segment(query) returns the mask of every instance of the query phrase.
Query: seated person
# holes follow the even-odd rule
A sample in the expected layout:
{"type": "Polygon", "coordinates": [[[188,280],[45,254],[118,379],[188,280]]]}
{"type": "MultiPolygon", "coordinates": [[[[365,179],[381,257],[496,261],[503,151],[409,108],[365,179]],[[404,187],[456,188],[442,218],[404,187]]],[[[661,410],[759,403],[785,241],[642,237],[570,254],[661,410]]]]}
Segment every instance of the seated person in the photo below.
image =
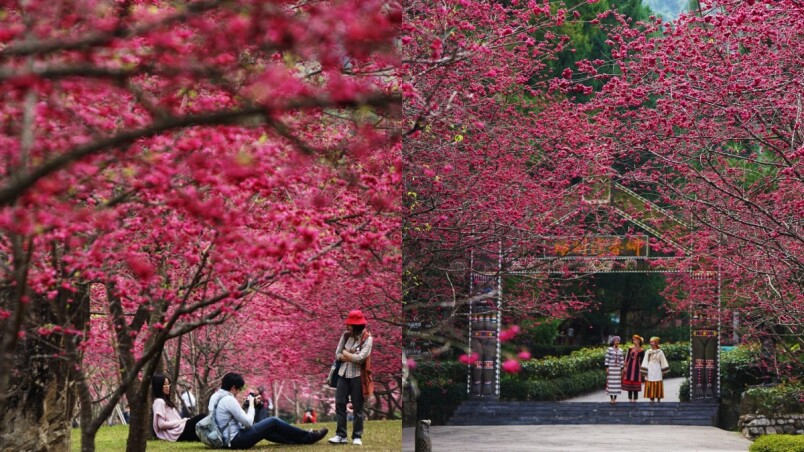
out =
{"type": "Polygon", "coordinates": [[[307,409],[304,414],[302,418],[302,423],[316,423],[316,416],[315,412],[311,409],[307,409]]]}
{"type": "Polygon", "coordinates": [[[157,438],[173,442],[178,441],[199,441],[195,431],[195,427],[196,423],[205,417],[202,413],[192,418],[182,418],[175,404],[170,397],[170,380],[164,375],[157,374],[152,377],[153,409],[153,428],[157,438]]]}
{"type": "Polygon", "coordinates": [[[246,413],[236,399],[237,394],[245,387],[245,381],[241,375],[234,373],[228,373],[223,377],[221,387],[211,397],[209,403],[209,410],[214,413],[214,418],[223,435],[225,447],[232,449],[249,449],[263,439],[280,444],[312,444],[322,439],[327,434],[328,429],[306,431],[291,425],[276,417],[269,417],[257,423],[253,423],[255,412],[255,396],[250,394],[247,396],[246,413]]]}

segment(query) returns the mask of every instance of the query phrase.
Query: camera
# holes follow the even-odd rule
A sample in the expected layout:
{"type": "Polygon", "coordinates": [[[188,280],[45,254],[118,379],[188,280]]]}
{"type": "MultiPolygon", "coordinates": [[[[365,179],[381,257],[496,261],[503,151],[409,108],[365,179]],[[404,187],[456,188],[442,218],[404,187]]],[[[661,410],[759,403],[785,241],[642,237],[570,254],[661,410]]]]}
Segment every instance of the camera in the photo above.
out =
{"type": "MultiPolygon", "coordinates": [[[[250,397],[254,397],[255,399],[255,408],[260,408],[262,405],[262,401],[256,399],[256,398],[261,396],[258,392],[250,391],[249,394],[250,397]]],[[[247,398],[248,399],[244,400],[242,405],[243,409],[248,409],[249,405],[249,399],[247,398]]]]}

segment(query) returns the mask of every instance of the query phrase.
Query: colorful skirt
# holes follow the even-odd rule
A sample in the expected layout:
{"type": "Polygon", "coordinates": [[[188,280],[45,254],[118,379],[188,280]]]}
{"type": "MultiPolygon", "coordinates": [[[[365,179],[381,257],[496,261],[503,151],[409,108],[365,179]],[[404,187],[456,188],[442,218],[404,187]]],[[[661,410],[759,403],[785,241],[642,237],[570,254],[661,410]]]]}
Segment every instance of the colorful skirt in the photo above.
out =
{"type": "Polygon", "coordinates": [[[660,399],[664,398],[663,381],[646,381],[645,386],[644,397],[647,398],[653,399],[655,398],[660,399]]]}
{"type": "Polygon", "coordinates": [[[640,392],[642,389],[642,382],[638,381],[630,380],[625,377],[622,381],[622,389],[627,391],[631,391],[640,392]]]}

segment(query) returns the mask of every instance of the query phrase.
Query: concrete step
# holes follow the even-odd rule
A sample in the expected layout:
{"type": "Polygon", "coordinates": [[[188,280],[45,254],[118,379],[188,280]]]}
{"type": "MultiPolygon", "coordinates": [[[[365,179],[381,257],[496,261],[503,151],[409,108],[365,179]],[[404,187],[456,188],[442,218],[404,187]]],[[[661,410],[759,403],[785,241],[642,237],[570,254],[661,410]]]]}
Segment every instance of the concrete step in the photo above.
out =
{"type": "Polygon", "coordinates": [[[714,404],[669,402],[653,404],[645,403],[631,404],[627,402],[615,404],[590,402],[577,403],[539,402],[509,402],[469,400],[459,407],[449,421],[447,425],[532,425],[545,424],[549,425],[562,424],[638,424],[661,425],[691,425],[716,426],[718,406],[714,404]]]}

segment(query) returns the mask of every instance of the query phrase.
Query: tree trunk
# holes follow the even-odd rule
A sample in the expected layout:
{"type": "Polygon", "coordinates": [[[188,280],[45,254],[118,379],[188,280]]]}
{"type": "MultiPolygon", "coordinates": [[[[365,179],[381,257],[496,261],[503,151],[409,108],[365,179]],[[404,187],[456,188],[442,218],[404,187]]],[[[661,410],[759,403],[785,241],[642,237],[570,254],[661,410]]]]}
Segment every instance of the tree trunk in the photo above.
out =
{"type": "MultiPolygon", "coordinates": [[[[9,377],[6,409],[0,412],[0,442],[4,450],[37,451],[70,451],[71,422],[74,415],[76,398],[74,383],[71,378],[70,366],[78,364],[70,362],[59,352],[64,350],[65,341],[75,341],[77,336],[70,334],[53,333],[42,336],[37,330],[41,325],[66,325],[82,331],[88,320],[86,292],[80,290],[76,293],[62,292],[52,301],[42,297],[32,297],[26,322],[25,335],[20,338],[17,344],[9,377]]],[[[0,306],[5,307],[10,300],[5,290],[0,296],[0,306]]]]}
{"type": "Polygon", "coordinates": [[[147,438],[152,436],[151,430],[152,420],[151,410],[148,404],[147,390],[144,398],[140,393],[144,387],[146,388],[150,386],[149,381],[145,381],[138,384],[134,383],[127,393],[127,397],[129,401],[130,415],[129,433],[126,448],[126,452],[143,452],[146,450],[147,438]]]}

